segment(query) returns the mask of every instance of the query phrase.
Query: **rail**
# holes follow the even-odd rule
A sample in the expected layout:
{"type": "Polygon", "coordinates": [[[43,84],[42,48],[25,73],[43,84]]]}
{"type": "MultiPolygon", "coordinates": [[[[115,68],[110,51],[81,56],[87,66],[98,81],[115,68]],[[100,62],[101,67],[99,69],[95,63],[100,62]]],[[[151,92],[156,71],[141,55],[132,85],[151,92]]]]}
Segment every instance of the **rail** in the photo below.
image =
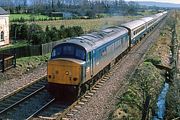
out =
{"type": "Polygon", "coordinates": [[[2,114],[8,110],[19,104],[29,98],[34,95],[40,91],[41,91],[46,88],[44,87],[46,86],[42,86],[42,87],[32,93],[18,101],[11,105],[1,111],[0,110],[0,114],[2,114]]]}
{"type": "Polygon", "coordinates": [[[53,99],[48,102],[48,103],[43,106],[38,110],[35,112],[30,116],[25,120],[29,120],[39,113],[41,111],[47,107],[48,106],[55,101],[55,98],[53,98],[53,99]]]}

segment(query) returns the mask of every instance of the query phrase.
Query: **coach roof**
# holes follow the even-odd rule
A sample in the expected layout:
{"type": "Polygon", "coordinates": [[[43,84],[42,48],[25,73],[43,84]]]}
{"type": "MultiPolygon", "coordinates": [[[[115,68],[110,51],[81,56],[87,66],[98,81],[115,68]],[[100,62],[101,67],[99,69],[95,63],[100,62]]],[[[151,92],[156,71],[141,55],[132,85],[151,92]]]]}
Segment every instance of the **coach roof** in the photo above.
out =
{"type": "Polygon", "coordinates": [[[133,21],[126,23],[120,25],[128,28],[132,30],[136,28],[137,27],[141,26],[141,25],[145,24],[145,21],[141,20],[137,20],[133,21]]]}

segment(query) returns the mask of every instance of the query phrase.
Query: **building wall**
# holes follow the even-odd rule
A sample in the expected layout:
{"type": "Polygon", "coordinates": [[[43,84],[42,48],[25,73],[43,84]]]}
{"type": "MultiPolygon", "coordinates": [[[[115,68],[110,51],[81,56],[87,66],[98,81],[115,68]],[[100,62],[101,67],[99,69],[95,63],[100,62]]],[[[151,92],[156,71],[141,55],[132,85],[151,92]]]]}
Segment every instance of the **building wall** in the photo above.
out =
{"type": "Polygon", "coordinates": [[[0,15],[0,46],[1,46],[9,44],[9,15],[0,15]]]}

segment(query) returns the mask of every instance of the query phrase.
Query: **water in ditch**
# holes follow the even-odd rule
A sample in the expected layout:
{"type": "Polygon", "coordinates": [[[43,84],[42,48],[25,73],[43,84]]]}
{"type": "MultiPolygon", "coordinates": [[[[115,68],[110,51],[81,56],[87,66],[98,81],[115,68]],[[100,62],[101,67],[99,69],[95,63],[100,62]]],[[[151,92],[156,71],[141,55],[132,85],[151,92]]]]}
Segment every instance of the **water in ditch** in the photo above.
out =
{"type": "Polygon", "coordinates": [[[165,114],[166,108],[166,95],[169,89],[169,84],[167,83],[165,83],[163,88],[159,96],[158,97],[157,104],[156,102],[157,108],[156,112],[155,110],[155,115],[153,116],[153,120],[163,120],[165,114]]]}

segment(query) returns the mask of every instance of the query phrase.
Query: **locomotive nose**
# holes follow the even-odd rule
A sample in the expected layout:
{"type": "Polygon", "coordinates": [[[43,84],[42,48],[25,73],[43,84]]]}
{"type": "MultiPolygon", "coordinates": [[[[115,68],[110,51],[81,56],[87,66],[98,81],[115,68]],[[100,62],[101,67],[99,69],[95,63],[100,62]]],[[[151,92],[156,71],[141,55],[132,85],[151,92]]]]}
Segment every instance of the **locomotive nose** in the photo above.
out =
{"type": "Polygon", "coordinates": [[[81,65],[72,61],[68,60],[63,60],[59,59],[61,60],[52,60],[48,62],[48,82],[53,83],[61,84],[72,85],[78,85],[80,83],[81,79],[81,65]]]}

